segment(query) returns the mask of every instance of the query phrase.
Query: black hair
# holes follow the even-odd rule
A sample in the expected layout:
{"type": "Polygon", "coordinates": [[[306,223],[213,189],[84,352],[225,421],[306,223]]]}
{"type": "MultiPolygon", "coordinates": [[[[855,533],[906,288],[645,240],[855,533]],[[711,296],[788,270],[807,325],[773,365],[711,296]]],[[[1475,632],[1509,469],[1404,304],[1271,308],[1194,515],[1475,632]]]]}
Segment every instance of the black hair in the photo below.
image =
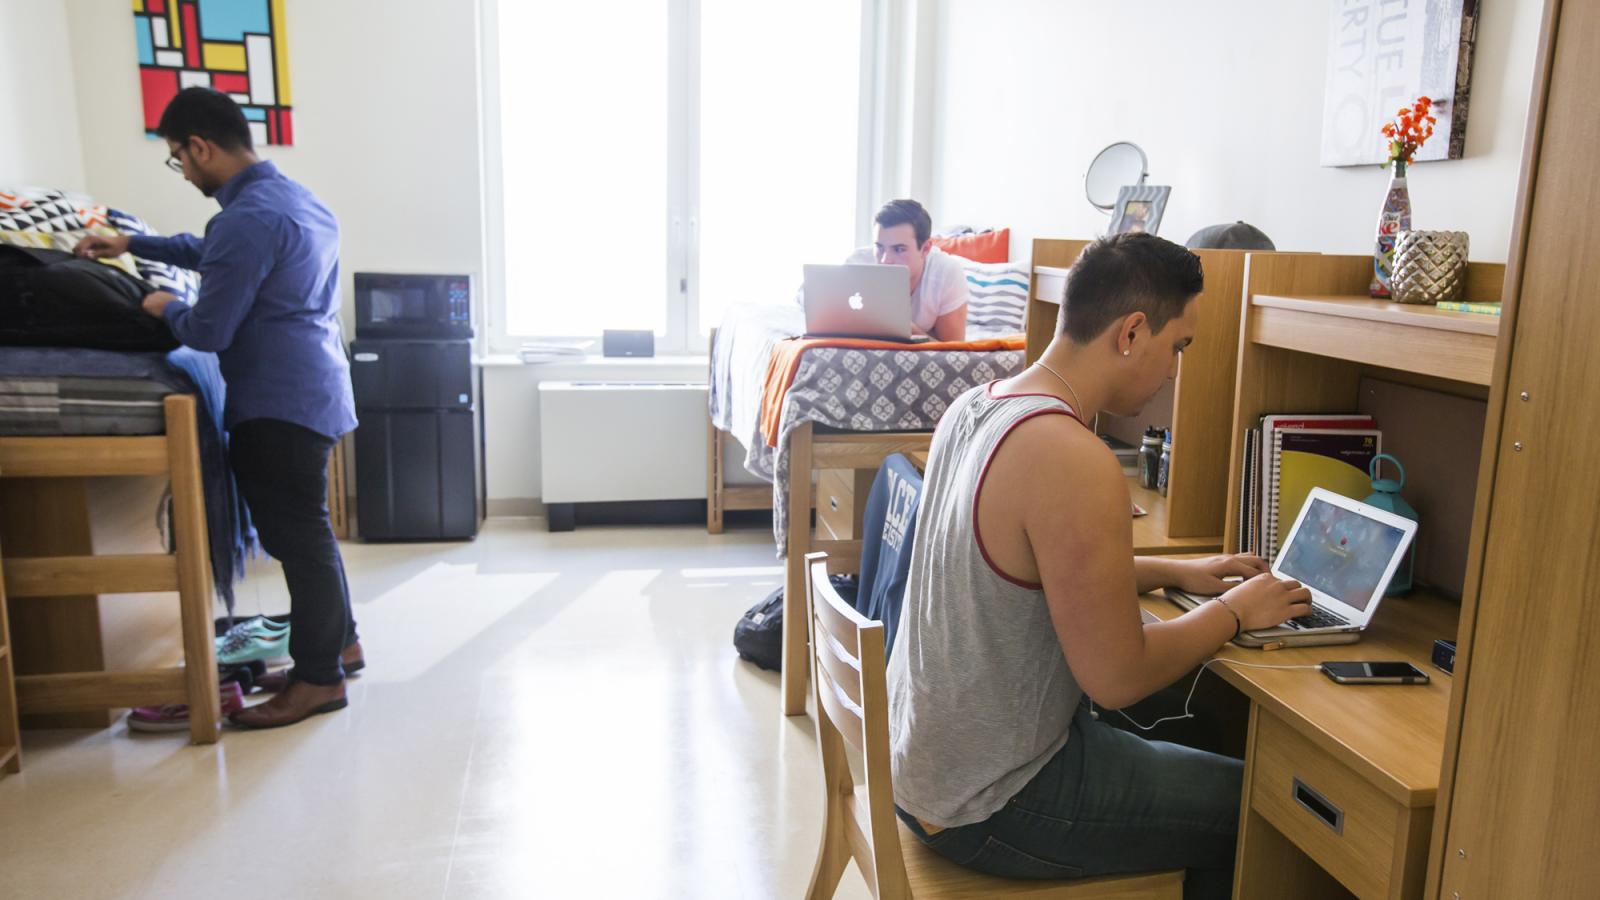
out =
{"type": "Polygon", "coordinates": [[[1186,304],[1203,290],[1203,269],[1199,257],[1179,245],[1147,233],[1133,232],[1100,238],[1084,249],[1070,270],[1058,323],[1058,332],[1066,334],[1075,344],[1086,344],[1127,315],[1144,311],[1153,333],[1159,333],[1169,321],[1182,315],[1186,304]]]}
{"type": "Polygon", "coordinates": [[[876,225],[886,228],[908,223],[912,225],[919,251],[930,238],[932,231],[931,217],[924,207],[916,200],[908,199],[896,199],[885,203],[875,216],[876,225]]]}
{"type": "Polygon", "coordinates": [[[253,140],[246,120],[238,105],[227,95],[209,88],[191,87],[179,92],[169,103],[162,114],[156,131],[159,136],[180,144],[185,143],[192,137],[200,137],[227,151],[253,151],[253,140]]]}

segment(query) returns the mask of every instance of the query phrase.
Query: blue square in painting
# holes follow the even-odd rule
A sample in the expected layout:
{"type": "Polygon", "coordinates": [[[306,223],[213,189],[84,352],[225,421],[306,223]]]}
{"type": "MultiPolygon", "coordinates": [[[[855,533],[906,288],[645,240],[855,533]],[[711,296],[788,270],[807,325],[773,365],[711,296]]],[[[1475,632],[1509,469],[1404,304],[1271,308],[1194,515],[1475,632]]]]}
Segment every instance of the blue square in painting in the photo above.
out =
{"type": "Polygon", "coordinates": [[[152,33],[148,17],[136,15],[134,16],[136,35],[138,60],[141,65],[155,65],[152,33]]]}
{"type": "Polygon", "coordinates": [[[241,107],[243,114],[247,120],[264,122],[267,118],[265,110],[257,107],[241,107]]]}
{"type": "Polygon", "coordinates": [[[246,33],[264,34],[270,32],[268,0],[199,0],[199,19],[203,39],[238,42],[243,40],[246,33]]]}

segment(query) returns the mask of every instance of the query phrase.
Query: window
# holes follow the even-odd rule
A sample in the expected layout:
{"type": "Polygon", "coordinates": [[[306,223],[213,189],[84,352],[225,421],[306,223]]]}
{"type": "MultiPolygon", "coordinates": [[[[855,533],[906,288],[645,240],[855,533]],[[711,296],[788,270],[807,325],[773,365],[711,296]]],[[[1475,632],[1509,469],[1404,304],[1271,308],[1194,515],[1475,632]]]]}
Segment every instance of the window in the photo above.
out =
{"type": "Polygon", "coordinates": [[[806,4],[771,4],[734,0],[618,0],[605,4],[502,1],[486,12],[485,35],[492,347],[503,352],[536,337],[596,337],[607,328],[651,329],[662,352],[697,352],[732,302],[789,302],[799,284],[802,263],[842,261],[857,235],[863,28],[863,0],[822,0],[806,4]]]}

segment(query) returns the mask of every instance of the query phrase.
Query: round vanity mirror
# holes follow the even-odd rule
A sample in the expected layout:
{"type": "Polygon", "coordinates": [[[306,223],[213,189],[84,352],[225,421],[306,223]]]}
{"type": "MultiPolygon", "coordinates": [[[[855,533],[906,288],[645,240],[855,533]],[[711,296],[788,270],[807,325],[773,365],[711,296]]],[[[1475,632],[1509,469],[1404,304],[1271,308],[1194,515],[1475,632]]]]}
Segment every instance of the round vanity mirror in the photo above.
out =
{"type": "Polygon", "coordinates": [[[1108,212],[1114,208],[1120,190],[1123,186],[1143,184],[1147,175],[1147,159],[1143,149],[1130,142],[1117,142],[1106,147],[1096,155],[1085,176],[1085,190],[1088,201],[1097,208],[1108,212]]]}

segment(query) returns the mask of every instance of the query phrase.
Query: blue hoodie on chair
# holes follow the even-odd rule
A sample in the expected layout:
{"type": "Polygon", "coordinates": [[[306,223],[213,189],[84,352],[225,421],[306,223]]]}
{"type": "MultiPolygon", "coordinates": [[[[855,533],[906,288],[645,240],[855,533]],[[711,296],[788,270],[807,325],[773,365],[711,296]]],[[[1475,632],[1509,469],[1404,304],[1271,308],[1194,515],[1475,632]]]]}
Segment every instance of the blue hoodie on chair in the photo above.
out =
{"type": "Polygon", "coordinates": [[[913,540],[924,481],[914,465],[904,455],[894,454],[885,459],[875,479],[864,510],[863,541],[859,586],[855,608],[867,618],[881,621],[885,624],[886,656],[892,654],[911,561],[913,540]]]}

